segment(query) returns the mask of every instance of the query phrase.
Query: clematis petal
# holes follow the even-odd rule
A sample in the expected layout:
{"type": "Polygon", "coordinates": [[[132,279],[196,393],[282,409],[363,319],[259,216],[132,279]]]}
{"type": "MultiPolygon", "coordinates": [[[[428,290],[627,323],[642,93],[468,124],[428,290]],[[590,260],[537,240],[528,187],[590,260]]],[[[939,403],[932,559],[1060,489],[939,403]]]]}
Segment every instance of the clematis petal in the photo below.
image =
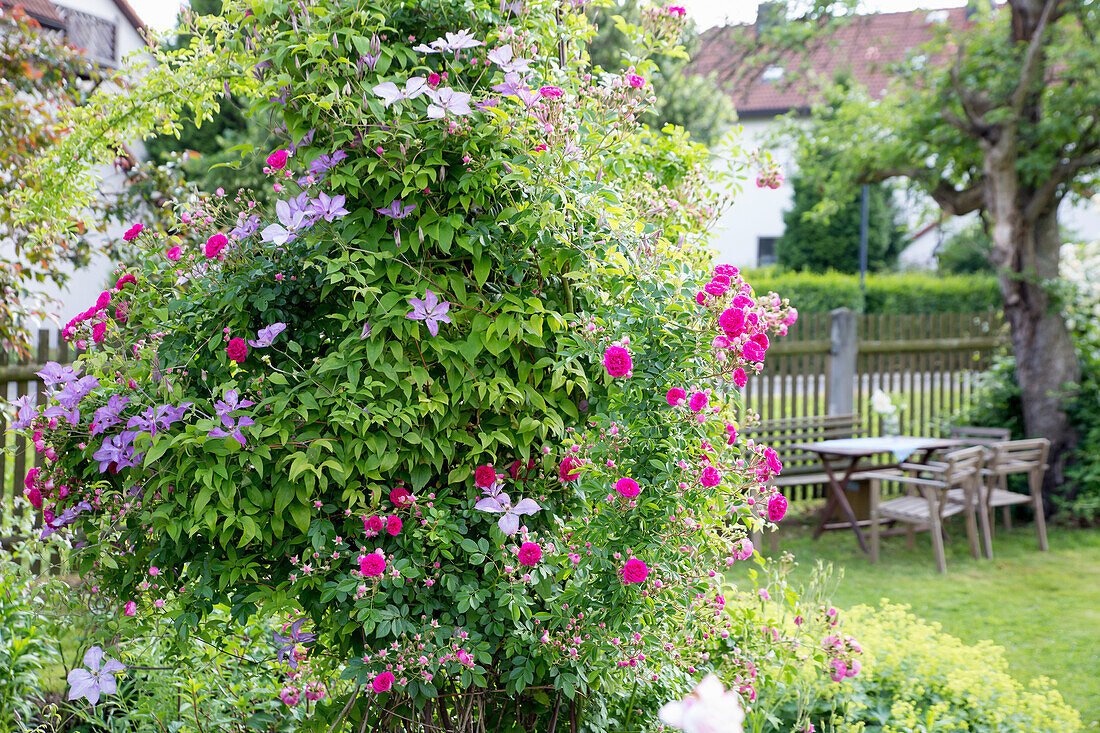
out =
{"type": "Polygon", "coordinates": [[[83,658],[83,662],[86,667],[94,673],[98,671],[100,667],[101,661],[104,655],[104,651],[98,646],[94,646],[87,650],[83,658]]]}
{"type": "Polygon", "coordinates": [[[504,534],[511,536],[517,533],[519,528],[519,518],[514,512],[508,512],[498,520],[498,526],[504,534]]]}
{"type": "Polygon", "coordinates": [[[516,515],[530,515],[541,510],[541,507],[533,500],[529,498],[525,498],[520,500],[512,510],[516,515]]]}

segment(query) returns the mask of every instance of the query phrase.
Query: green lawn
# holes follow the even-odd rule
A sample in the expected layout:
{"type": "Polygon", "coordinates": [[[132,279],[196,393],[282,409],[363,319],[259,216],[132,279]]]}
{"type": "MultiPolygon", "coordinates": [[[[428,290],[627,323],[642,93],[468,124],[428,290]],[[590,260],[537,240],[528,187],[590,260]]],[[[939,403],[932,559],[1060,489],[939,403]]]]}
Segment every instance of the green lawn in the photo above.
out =
{"type": "Polygon", "coordinates": [[[882,598],[909,604],[918,616],[941,623],[945,631],[969,643],[988,639],[1004,647],[1015,676],[1023,682],[1043,674],[1055,680],[1067,701],[1079,710],[1085,723],[1100,729],[1100,531],[1049,527],[1049,553],[1039,552],[1033,525],[1016,526],[1007,533],[1000,524],[994,537],[994,560],[972,560],[960,519],[951,520],[947,548],[948,574],[936,574],[928,533],[918,533],[915,550],[907,550],[904,536],[883,538],[881,563],[872,567],[850,531],[832,531],[813,541],[807,516],[785,519],[778,549],[792,552],[800,564],[796,572],[806,576],[818,558],[832,562],[844,575],[834,599],[840,609],[861,603],[875,604],[882,598]]]}

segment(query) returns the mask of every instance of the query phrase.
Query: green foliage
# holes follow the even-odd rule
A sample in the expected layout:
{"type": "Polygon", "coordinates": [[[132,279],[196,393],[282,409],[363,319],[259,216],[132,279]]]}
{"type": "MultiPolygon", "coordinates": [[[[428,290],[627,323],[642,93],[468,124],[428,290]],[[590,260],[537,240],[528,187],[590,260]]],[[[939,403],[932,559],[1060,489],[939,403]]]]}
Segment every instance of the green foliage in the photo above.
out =
{"type": "MultiPolygon", "coordinates": [[[[728,132],[737,117],[731,99],[719,87],[714,77],[704,77],[687,73],[687,57],[679,55],[661,55],[650,80],[657,98],[655,107],[641,118],[644,123],[655,129],[661,129],[670,124],[686,129],[694,139],[710,147],[728,132]]],[[[633,24],[639,24],[642,16],[637,0],[623,0],[611,6],[594,6],[588,13],[599,30],[588,46],[592,64],[605,70],[618,72],[633,67],[638,50],[613,20],[617,16],[633,24]]],[[[700,44],[694,21],[688,21],[679,37],[687,56],[694,54],[700,44]]]]}
{"type": "MultiPolygon", "coordinates": [[[[841,683],[827,683],[814,696],[820,701],[810,716],[818,730],[860,731],[885,733],[959,731],[979,733],[1038,733],[1082,730],[1080,715],[1065,703],[1048,678],[1040,678],[1025,685],[1012,677],[1002,648],[985,641],[972,646],[942,632],[938,624],[921,621],[908,611],[908,606],[887,603],[879,608],[859,605],[845,613],[845,630],[858,638],[864,649],[860,674],[841,683]]],[[[789,695],[782,684],[764,691],[763,695],[789,695]]],[[[759,731],[790,730],[782,726],[758,728],[759,731]]]]}
{"type": "MultiPolygon", "coordinates": [[[[872,274],[867,277],[865,309],[866,313],[903,313],[977,312],[1000,306],[1000,295],[996,278],[988,275],[940,276],[923,273],[900,273],[896,274],[872,274]]],[[[837,273],[794,273],[760,269],[747,275],[759,290],[781,292],[801,313],[827,312],[840,307],[860,310],[859,276],[837,273]]]]}
{"type": "Polygon", "coordinates": [[[992,242],[981,221],[975,221],[947,237],[936,254],[940,271],[953,274],[970,274],[992,272],[994,268],[991,261],[992,242]]]}
{"type": "MultiPolygon", "coordinates": [[[[797,271],[854,273],[859,271],[859,250],[861,219],[861,195],[857,187],[854,195],[825,222],[813,221],[809,215],[822,199],[813,181],[797,176],[791,180],[794,188],[793,207],[783,214],[784,232],[777,245],[778,264],[781,268],[797,271]]],[[[883,184],[869,186],[868,271],[877,271],[892,268],[906,243],[905,233],[898,223],[899,213],[893,199],[893,187],[883,184]]]]}
{"type": "MultiPolygon", "coordinates": [[[[173,624],[176,638],[209,637],[204,619],[224,605],[234,620],[283,612],[308,624],[310,669],[355,698],[343,712],[391,725],[389,715],[432,715],[433,697],[455,713],[470,690],[512,731],[546,728],[556,704],[662,676],[680,681],[703,665],[702,642],[733,621],[695,611],[695,598],[717,592],[716,568],[750,530],[770,526],[748,502],[769,472],[766,450],[727,439],[736,398],[711,395],[707,412],[668,404],[667,389],[717,383],[761,367],[743,341],[715,347],[719,315],[741,296],[746,336],[761,352],[788,315],[775,293],[757,295],[729,268],[704,308],[693,297],[713,277],[698,246],[721,201],[712,191],[707,152],[676,129],[657,134],[634,124],[651,97],[622,74],[589,78],[581,56],[560,65],[545,49],[580,49],[592,34],[583,14],[533,4],[516,20],[495,1],[370,4],[345,0],[302,7],[228,5],[225,18],[200,18],[190,47],[170,52],[129,98],[95,105],[102,120],[76,116],[111,137],[154,115],[168,115],[161,129],[179,129],[169,94],[190,82],[192,108],[212,115],[219,97],[253,85],[253,117],[277,119],[295,149],[286,170],[267,170],[277,211],[241,196],[206,196],[177,212],[186,244],[179,260],[166,258],[160,235],[143,234],[132,274],[65,331],[85,352],[78,365],[92,390],[45,438],[58,455],[44,489],[53,520],[77,522],[86,541],[74,564],[111,604],[135,603],[152,624],[173,624]],[[504,77],[482,54],[507,42],[533,65],[529,100],[491,90],[504,77]],[[445,72],[448,92],[488,105],[442,113],[444,93],[383,104],[386,86],[445,72]],[[487,46],[427,54],[414,46],[465,27],[487,46]],[[410,317],[429,291],[448,303],[447,320],[432,324],[410,317]],[[390,695],[359,698],[397,657],[403,668],[390,695]],[[633,354],[633,369],[615,375],[603,362],[612,344],[633,354]],[[487,494],[494,483],[505,506],[528,510],[511,530],[487,494]],[[628,560],[652,568],[653,593],[622,575],[628,560]],[[698,455],[703,443],[722,484],[703,486],[698,455]],[[517,552],[528,541],[541,547],[542,559],[518,568],[517,552]],[[634,477],[642,493],[632,502],[613,489],[623,477],[634,477]],[[224,250],[204,252],[197,243],[224,233],[224,250]],[[114,397],[120,422],[93,416],[114,397]],[[277,323],[286,329],[261,345],[258,332],[277,323]],[[478,466],[492,467],[498,479],[473,480],[478,466]],[[301,217],[328,203],[340,213],[301,217]],[[371,66],[356,61],[377,47],[371,66]]],[[[621,25],[637,47],[649,51],[677,38],[680,17],[659,8],[641,26],[621,25]]],[[[75,177],[92,151],[71,149],[81,132],[63,149],[75,177]]],[[[57,212],[59,201],[29,200],[26,214],[57,212]]],[[[609,725],[594,702],[587,725],[597,731],[609,725]]],[[[650,75],[654,65],[639,58],[636,73],[650,75]]]]}
{"type": "Polygon", "coordinates": [[[21,729],[20,722],[32,719],[40,704],[39,674],[56,660],[56,652],[48,626],[41,616],[41,607],[37,600],[33,578],[20,566],[4,558],[0,562],[0,700],[5,701],[0,707],[0,731],[7,733],[21,729]]]}

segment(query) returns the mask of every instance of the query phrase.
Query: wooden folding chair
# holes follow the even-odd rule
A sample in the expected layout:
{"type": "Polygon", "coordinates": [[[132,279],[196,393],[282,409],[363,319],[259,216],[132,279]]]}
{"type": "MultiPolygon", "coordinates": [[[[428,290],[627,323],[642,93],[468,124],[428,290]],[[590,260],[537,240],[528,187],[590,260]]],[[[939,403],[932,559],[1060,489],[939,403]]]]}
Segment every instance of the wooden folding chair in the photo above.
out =
{"type": "MultiPolygon", "coordinates": [[[[1011,505],[1031,503],[1034,511],[1040,550],[1047,551],[1048,547],[1042,496],[1042,483],[1048,467],[1047,460],[1051,443],[1045,438],[995,442],[990,448],[985,467],[982,471],[983,480],[978,496],[984,553],[987,558],[992,558],[993,513],[998,507],[1002,508],[1005,527],[1011,529],[1011,505]],[[1028,474],[1029,493],[1025,494],[1007,490],[1007,479],[1010,474],[1028,474]]],[[[963,500],[963,494],[949,491],[949,497],[956,501],[963,500]]]]}
{"type": "Polygon", "coordinates": [[[907,524],[908,543],[913,546],[915,529],[929,527],[938,572],[946,573],[946,564],[944,550],[943,519],[961,513],[965,514],[967,536],[973,557],[979,558],[977,523],[975,519],[981,471],[985,458],[985,449],[979,445],[949,452],[940,464],[932,465],[903,463],[898,469],[864,474],[871,482],[871,563],[878,563],[881,526],[882,521],[899,521],[907,524]],[[886,481],[900,483],[907,488],[907,495],[881,502],[881,483],[886,481]],[[961,490],[966,501],[953,501],[948,498],[948,491],[961,490]]]}

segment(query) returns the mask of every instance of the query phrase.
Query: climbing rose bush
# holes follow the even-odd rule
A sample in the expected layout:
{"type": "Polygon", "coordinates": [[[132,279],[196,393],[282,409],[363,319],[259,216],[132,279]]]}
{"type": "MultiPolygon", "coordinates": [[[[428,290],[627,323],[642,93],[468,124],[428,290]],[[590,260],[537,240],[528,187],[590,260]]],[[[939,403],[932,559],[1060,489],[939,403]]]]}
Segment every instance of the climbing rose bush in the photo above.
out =
{"type": "MultiPolygon", "coordinates": [[[[644,79],[655,67],[641,57],[626,76],[589,68],[578,50],[593,33],[580,9],[396,2],[369,9],[348,1],[309,7],[233,3],[195,39],[231,56],[253,87],[255,112],[279,119],[283,143],[259,156],[277,201],[266,210],[246,191],[208,197],[177,213],[190,245],[170,247],[137,224],[126,235],[146,256],[63,330],[84,356],[72,367],[50,364],[43,372],[47,404],[20,403],[17,422],[48,460],[26,489],[45,519],[43,532],[80,537],[75,566],[123,616],[162,618],[187,635],[219,606],[238,619],[277,611],[288,620],[273,630],[288,683],[279,697],[289,708],[324,699],[337,684],[356,685],[340,715],[429,716],[433,697],[459,718],[477,704],[527,730],[557,717],[560,703],[671,678],[686,682],[710,666],[710,641],[737,633],[736,617],[723,612],[723,572],[753,554],[747,535],[780,519],[785,508],[765,485],[782,468],[773,450],[738,441],[734,396],[797,315],[776,294],[758,295],[734,267],[699,267],[701,236],[721,203],[701,186],[706,155],[681,137],[650,147],[635,120],[653,100],[644,79]]],[[[639,32],[653,52],[683,15],[654,5],[639,32]]],[[[721,671],[751,701],[754,661],[745,654],[721,671]]]]}

